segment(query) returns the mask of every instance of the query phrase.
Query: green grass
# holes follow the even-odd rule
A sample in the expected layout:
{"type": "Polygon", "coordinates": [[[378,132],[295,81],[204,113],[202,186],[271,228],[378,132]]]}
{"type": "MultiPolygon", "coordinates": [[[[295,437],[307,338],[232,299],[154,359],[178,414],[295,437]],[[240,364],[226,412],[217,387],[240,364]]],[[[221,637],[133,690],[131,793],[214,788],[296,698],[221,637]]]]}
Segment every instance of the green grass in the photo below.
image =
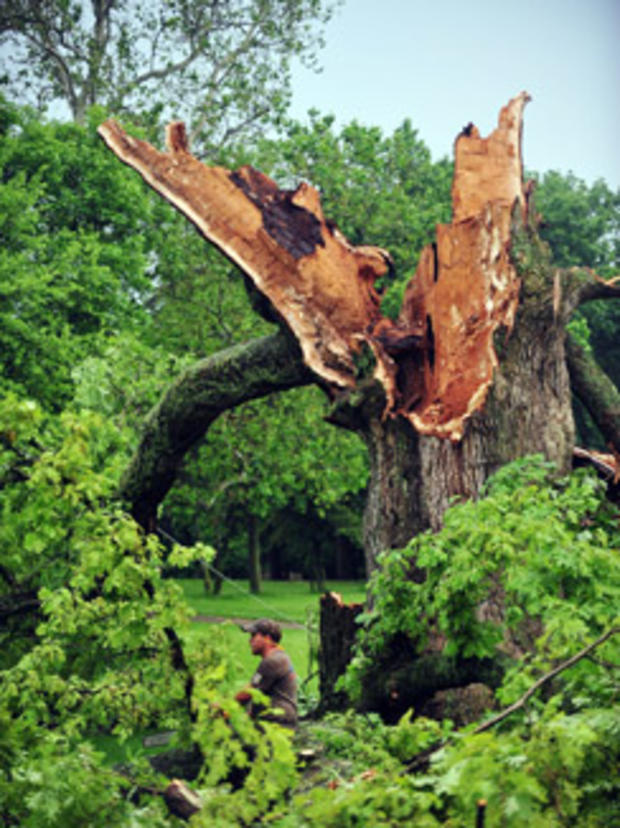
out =
{"type": "MultiPolygon", "coordinates": [[[[318,695],[317,660],[311,657],[318,644],[318,617],[320,594],[312,592],[308,582],[264,581],[260,596],[250,595],[246,579],[223,583],[221,593],[215,596],[206,593],[201,579],[178,579],[186,598],[196,614],[226,619],[271,617],[283,624],[282,645],[290,655],[300,681],[300,703],[312,706],[318,695]],[[293,628],[285,626],[290,623],[301,625],[293,628]]],[[[258,664],[258,658],[252,655],[249,646],[249,637],[232,620],[216,624],[193,620],[185,640],[187,647],[200,647],[201,641],[208,639],[226,650],[232,665],[232,677],[228,686],[222,689],[232,695],[248,683],[258,664]]],[[[123,744],[113,735],[96,734],[91,737],[93,744],[107,755],[110,764],[126,762],[139,755],[158,753],[162,748],[145,748],[142,741],[144,734],[134,736],[123,744]]],[[[328,590],[340,593],[345,602],[363,602],[365,598],[365,581],[334,581],[328,583],[328,590]]]]}
{"type": "MultiPolygon", "coordinates": [[[[263,617],[270,617],[277,621],[304,624],[308,622],[309,614],[318,618],[320,594],[311,591],[309,583],[301,581],[264,581],[260,595],[255,596],[250,593],[247,580],[225,581],[218,595],[207,594],[201,579],[178,579],[187,600],[197,614],[227,618],[236,618],[253,619],[263,617]]],[[[366,594],[365,581],[331,581],[326,585],[330,591],[338,592],[345,602],[364,602],[366,594]]]]}
{"type": "MultiPolygon", "coordinates": [[[[316,678],[306,681],[317,669],[315,655],[318,642],[318,618],[320,594],[311,591],[309,582],[263,581],[261,595],[250,595],[247,580],[224,582],[218,595],[207,594],[201,579],[178,579],[186,598],[196,614],[227,619],[269,617],[283,624],[282,645],[290,655],[300,680],[304,695],[317,695],[318,683],[316,678]],[[289,623],[302,625],[296,628],[287,627],[289,623]]],[[[235,669],[232,691],[239,689],[250,679],[258,663],[257,657],[252,655],[249,646],[249,637],[232,620],[217,624],[217,630],[209,623],[194,621],[191,625],[188,641],[189,646],[199,646],[202,637],[215,635],[231,656],[235,669]]],[[[365,598],[365,581],[334,581],[328,583],[328,590],[340,593],[345,602],[362,602],[365,598]]]]}

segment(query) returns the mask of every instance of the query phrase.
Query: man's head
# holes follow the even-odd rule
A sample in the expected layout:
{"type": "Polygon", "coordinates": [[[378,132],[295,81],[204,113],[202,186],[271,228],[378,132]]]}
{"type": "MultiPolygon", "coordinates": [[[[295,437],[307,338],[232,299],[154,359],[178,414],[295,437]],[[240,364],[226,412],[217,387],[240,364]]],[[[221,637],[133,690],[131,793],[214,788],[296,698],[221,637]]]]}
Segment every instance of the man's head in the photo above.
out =
{"type": "Polygon", "coordinates": [[[253,654],[258,655],[264,655],[271,649],[278,644],[281,638],[281,628],[277,623],[269,619],[260,619],[242,626],[242,629],[250,634],[250,646],[253,654]]]}

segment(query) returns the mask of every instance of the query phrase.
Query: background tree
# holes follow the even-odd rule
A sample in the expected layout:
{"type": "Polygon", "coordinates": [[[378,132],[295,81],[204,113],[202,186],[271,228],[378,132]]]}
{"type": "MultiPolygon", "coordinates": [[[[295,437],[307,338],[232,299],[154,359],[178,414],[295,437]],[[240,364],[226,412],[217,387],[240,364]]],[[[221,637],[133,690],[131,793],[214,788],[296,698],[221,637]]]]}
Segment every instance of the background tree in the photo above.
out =
{"type": "MultiPolygon", "coordinates": [[[[366,487],[367,467],[364,447],[355,435],[340,432],[323,421],[323,401],[317,389],[300,389],[242,405],[218,419],[205,442],[184,465],[177,484],[171,491],[161,516],[174,535],[183,539],[206,538],[222,553],[215,561],[218,568],[225,566],[228,551],[246,549],[244,569],[250,571],[252,592],[259,590],[262,537],[274,534],[268,527],[284,523],[279,534],[280,567],[295,569],[289,562],[300,554],[288,556],[299,544],[293,529],[292,515],[297,515],[302,523],[305,515],[315,524],[328,523],[330,515],[340,502],[352,497],[366,487]]],[[[313,541],[309,527],[305,534],[319,564],[320,540],[313,541]]],[[[315,576],[311,552],[302,567],[315,576]]]]}
{"type": "Polygon", "coordinates": [[[145,327],[148,321],[143,307],[151,285],[147,272],[148,236],[142,231],[148,226],[151,209],[158,209],[141,188],[117,172],[97,140],[92,126],[89,131],[72,124],[40,124],[33,114],[0,101],[0,197],[2,204],[0,224],[0,303],[2,364],[0,386],[39,399],[47,408],[61,409],[72,396],[71,370],[81,360],[100,348],[105,339],[124,327],[145,327]],[[127,211],[124,218],[119,211],[123,204],[127,211]]]}
{"type": "Polygon", "coordinates": [[[59,102],[68,107],[74,120],[84,122],[89,105],[101,104],[111,112],[143,117],[150,123],[169,117],[192,119],[192,131],[202,144],[213,149],[241,132],[247,134],[275,121],[285,110],[290,94],[290,64],[296,57],[313,67],[322,25],[329,19],[333,5],[319,0],[164,0],[148,4],[100,0],[40,3],[36,0],[19,0],[3,5],[0,14],[0,42],[5,83],[15,99],[35,103],[40,110],[59,102]]]}

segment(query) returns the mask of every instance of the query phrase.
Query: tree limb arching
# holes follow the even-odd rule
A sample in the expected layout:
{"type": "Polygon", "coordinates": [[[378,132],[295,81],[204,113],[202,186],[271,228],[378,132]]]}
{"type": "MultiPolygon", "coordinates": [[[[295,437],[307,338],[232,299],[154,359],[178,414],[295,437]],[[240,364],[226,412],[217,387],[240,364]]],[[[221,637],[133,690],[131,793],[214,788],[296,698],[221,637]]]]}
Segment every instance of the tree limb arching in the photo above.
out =
{"type": "Polygon", "coordinates": [[[239,345],[233,346],[195,364],[181,374],[147,418],[139,446],[124,476],[121,486],[121,497],[130,504],[133,516],[148,531],[153,531],[157,507],[172,485],[185,453],[202,438],[211,424],[221,413],[246,401],[315,382],[316,378],[304,365],[295,342],[282,332],[239,345]]]}
{"type": "Polygon", "coordinates": [[[561,295],[557,299],[564,307],[567,317],[582,305],[594,300],[620,299],[620,275],[607,279],[602,278],[591,269],[582,267],[573,267],[556,271],[557,289],[561,295]]]}
{"type": "Polygon", "coordinates": [[[612,381],[597,363],[593,356],[584,349],[569,333],[566,339],[566,356],[572,390],[587,410],[606,442],[616,453],[620,455],[620,393],[612,381]]]}

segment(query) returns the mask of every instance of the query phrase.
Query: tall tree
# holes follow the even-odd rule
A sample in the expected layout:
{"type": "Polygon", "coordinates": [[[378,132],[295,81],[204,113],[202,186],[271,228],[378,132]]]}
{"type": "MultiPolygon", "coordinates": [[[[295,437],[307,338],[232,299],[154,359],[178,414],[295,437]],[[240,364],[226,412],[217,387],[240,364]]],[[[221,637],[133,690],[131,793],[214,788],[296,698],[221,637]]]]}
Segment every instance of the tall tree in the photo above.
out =
{"type": "Polygon", "coordinates": [[[71,372],[80,361],[98,350],[102,341],[124,327],[140,328],[147,322],[144,303],[151,287],[147,271],[149,249],[148,235],[141,231],[150,223],[149,214],[158,207],[113,164],[93,131],[71,124],[41,124],[31,113],[0,100],[0,348],[2,355],[0,390],[28,395],[57,410],[63,407],[72,394],[71,372]]]}
{"type": "MultiPolygon", "coordinates": [[[[182,456],[222,411],[256,395],[308,382],[308,373],[332,397],[331,419],[362,434],[370,450],[371,474],[365,524],[365,540],[368,569],[373,569],[380,550],[404,545],[412,535],[429,526],[437,528],[451,498],[475,496],[489,474],[514,457],[539,451],[565,469],[570,465],[574,435],[564,327],[577,306],[592,299],[619,296],[620,286],[579,270],[554,268],[547,248],[538,238],[528,188],[523,185],[520,143],[522,112],[528,97],[523,92],[502,109],[497,129],[484,140],[472,124],[457,139],[452,224],[439,226],[437,242],[423,250],[415,277],[409,285],[396,323],[381,314],[380,299],[372,284],[389,270],[390,255],[380,248],[354,247],[324,218],[316,191],[305,183],[294,191],[279,191],[272,181],[249,167],[233,173],[204,167],[190,155],[182,127],[171,125],[168,141],[170,155],[162,155],[147,144],[130,139],[114,124],[103,125],[100,133],[122,160],[139,170],[147,182],[193,220],[206,237],[243,268],[283,321],[283,333],[219,357],[182,377],[150,417],[141,447],[126,479],[125,492],[145,526],[153,521],[156,506],[172,483],[182,456]],[[299,345],[291,346],[291,331],[299,345]]],[[[618,449],[618,416],[613,397],[592,406],[607,437],[618,449]]],[[[596,394],[595,388],[586,384],[581,394],[596,394]]]]}
{"type": "Polygon", "coordinates": [[[169,115],[172,101],[175,116],[191,117],[195,136],[218,146],[240,131],[256,130],[278,117],[284,110],[290,94],[290,63],[296,57],[313,66],[322,26],[329,18],[333,6],[323,0],[159,0],[147,3],[112,0],[56,0],[15,0],[0,7],[1,67],[11,94],[20,101],[34,101],[41,109],[59,101],[68,106],[74,120],[83,121],[88,107],[98,102],[113,112],[141,114],[150,120],[169,115]]]}

